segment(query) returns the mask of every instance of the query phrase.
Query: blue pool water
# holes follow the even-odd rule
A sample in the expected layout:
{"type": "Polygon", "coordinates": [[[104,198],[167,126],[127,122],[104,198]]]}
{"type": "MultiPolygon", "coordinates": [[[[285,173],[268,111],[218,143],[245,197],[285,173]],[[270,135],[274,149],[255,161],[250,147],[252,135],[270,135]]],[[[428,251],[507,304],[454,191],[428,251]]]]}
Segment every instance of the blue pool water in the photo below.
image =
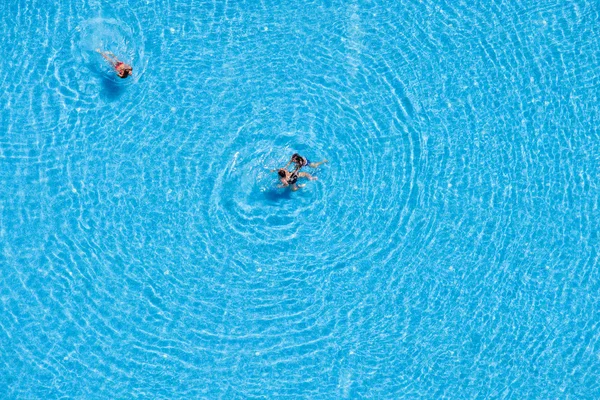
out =
{"type": "Polygon", "coordinates": [[[600,398],[599,144],[600,10],[596,1],[370,1],[137,1],[9,0],[0,3],[2,96],[0,110],[0,399],[80,399],[413,398],[600,398]],[[318,179],[297,192],[277,188],[276,176],[268,170],[285,164],[293,152],[329,163],[311,171],[318,179]],[[119,81],[94,50],[109,49],[134,66],[133,78],[119,81]]]}

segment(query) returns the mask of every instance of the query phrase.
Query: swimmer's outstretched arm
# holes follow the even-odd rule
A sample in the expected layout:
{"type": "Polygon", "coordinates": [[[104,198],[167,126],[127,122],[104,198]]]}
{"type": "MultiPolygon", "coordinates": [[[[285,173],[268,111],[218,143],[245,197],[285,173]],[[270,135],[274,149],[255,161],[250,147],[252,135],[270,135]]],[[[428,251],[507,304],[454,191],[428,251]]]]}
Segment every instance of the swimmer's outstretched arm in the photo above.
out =
{"type": "MultiPolygon", "coordinates": [[[[291,159],[285,166],[280,169],[286,169],[292,164],[292,163],[291,159]]],[[[279,169],[272,169],[270,170],[271,174],[273,172],[277,172],[279,169]]]]}
{"type": "Polygon", "coordinates": [[[283,168],[283,169],[287,169],[293,162],[291,159],[290,160],[283,168]]]}

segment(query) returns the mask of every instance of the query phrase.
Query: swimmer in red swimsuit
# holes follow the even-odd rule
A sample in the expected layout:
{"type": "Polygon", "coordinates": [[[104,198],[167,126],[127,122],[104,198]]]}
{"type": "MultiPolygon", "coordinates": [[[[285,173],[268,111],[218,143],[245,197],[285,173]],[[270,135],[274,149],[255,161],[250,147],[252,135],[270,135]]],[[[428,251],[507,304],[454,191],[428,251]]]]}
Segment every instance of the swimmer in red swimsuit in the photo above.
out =
{"type": "Polygon", "coordinates": [[[132,75],[132,67],[126,63],[122,62],[111,52],[107,51],[103,52],[99,49],[95,50],[104,57],[112,66],[115,70],[117,74],[120,78],[125,78],[132,75]]]}

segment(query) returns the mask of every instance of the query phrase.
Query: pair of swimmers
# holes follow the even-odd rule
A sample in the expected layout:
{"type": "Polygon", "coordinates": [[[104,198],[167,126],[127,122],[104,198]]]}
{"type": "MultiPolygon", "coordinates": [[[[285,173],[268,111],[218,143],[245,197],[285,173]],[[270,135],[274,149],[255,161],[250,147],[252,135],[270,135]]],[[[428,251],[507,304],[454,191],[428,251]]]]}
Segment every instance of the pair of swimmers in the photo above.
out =
{"type": "Polygon", "coordinates": [[[99,49],[95,49],[104,59],[110,63],[119,77],[124,79],[132,75],[132,67],[129,65],[119,60],[112,52],[108,51],[102,51],[99,49]]]}
{"type": "MultiPolygon", "coordinates": [[[[306,158],[301,156],[297,153],[292,155],[291,159],[284,167],[277,170],[280,183],[279,188],[290,186],[293,192],[306,185],[304,184],[297,184],[298,178],[306,178],[310,180],[316,180],[316,178],[305,172],[301,172],[300,169],[306,166],[313,168],[316,168],[322,164],[328,162],[327,160],[319,161],[321,162],[312,163],[306,158]],[[294,170],[291,172],[287,169],[292,163],[296,164],[294,170]]],[[[275,172],[275,170],[271,170],[271,172],[275,172]]]]}

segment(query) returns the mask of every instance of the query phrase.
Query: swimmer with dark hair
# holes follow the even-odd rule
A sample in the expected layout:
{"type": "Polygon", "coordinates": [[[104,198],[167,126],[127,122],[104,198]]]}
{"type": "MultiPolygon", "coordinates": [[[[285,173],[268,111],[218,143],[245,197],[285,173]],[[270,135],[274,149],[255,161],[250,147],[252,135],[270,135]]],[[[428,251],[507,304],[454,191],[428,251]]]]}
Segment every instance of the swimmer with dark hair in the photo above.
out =
{"type": "Polygon", "coordinates": [[[97,52],[102,55],[105,60],[110,63],[119,77],[124,79],[132,75],[132,67],[129,65],[119,60],[112,52],[108,51],[101,51],[100,49],[96,49],[97,52]]]}
{"type": "Polygon", "coordinates": [[[292,191],[296,191],[300,188],[304,187],[306,184],[297,184],[297,181],[300,177],[309,179],[310,180],[317,180],[317,178],[312,176],[309,174],[304,172],[300,172],[296,171],[290,172],[286,169],[283,168],[278,170],[278,174],[281,185],[278,185],[279,188],[290,186],[292,191]]]}
{"type": "MultiPolygon", "coordinates": [[[[306,158],[301,156],[297,153],[294,153],[291,158],[289,162],[282,169],[287,169],[292,163],[296,164],[294,170],[297,171],[306,166],[313,168],[317,168],[322,164],[329,162],[326,159],[322,161],[313,163],[306,158]]],[[[275,172],[277,170],[271,170],[271,172],[275,172]]]]}
{"type": "Polygon", "coordinates": [[[322,161],[313,163],[308,160],[308,159],[304,157],[299,155],[298,153],[294,153],[291,158],[287,165],[283,168],[286,168],[292,164],[292,163],[296,163],[295,169],[296,171],[306,166],[308,166],[312,168],[316,168],[320,166],[320,165],[329,162],[326,159],[322,161]]]}

